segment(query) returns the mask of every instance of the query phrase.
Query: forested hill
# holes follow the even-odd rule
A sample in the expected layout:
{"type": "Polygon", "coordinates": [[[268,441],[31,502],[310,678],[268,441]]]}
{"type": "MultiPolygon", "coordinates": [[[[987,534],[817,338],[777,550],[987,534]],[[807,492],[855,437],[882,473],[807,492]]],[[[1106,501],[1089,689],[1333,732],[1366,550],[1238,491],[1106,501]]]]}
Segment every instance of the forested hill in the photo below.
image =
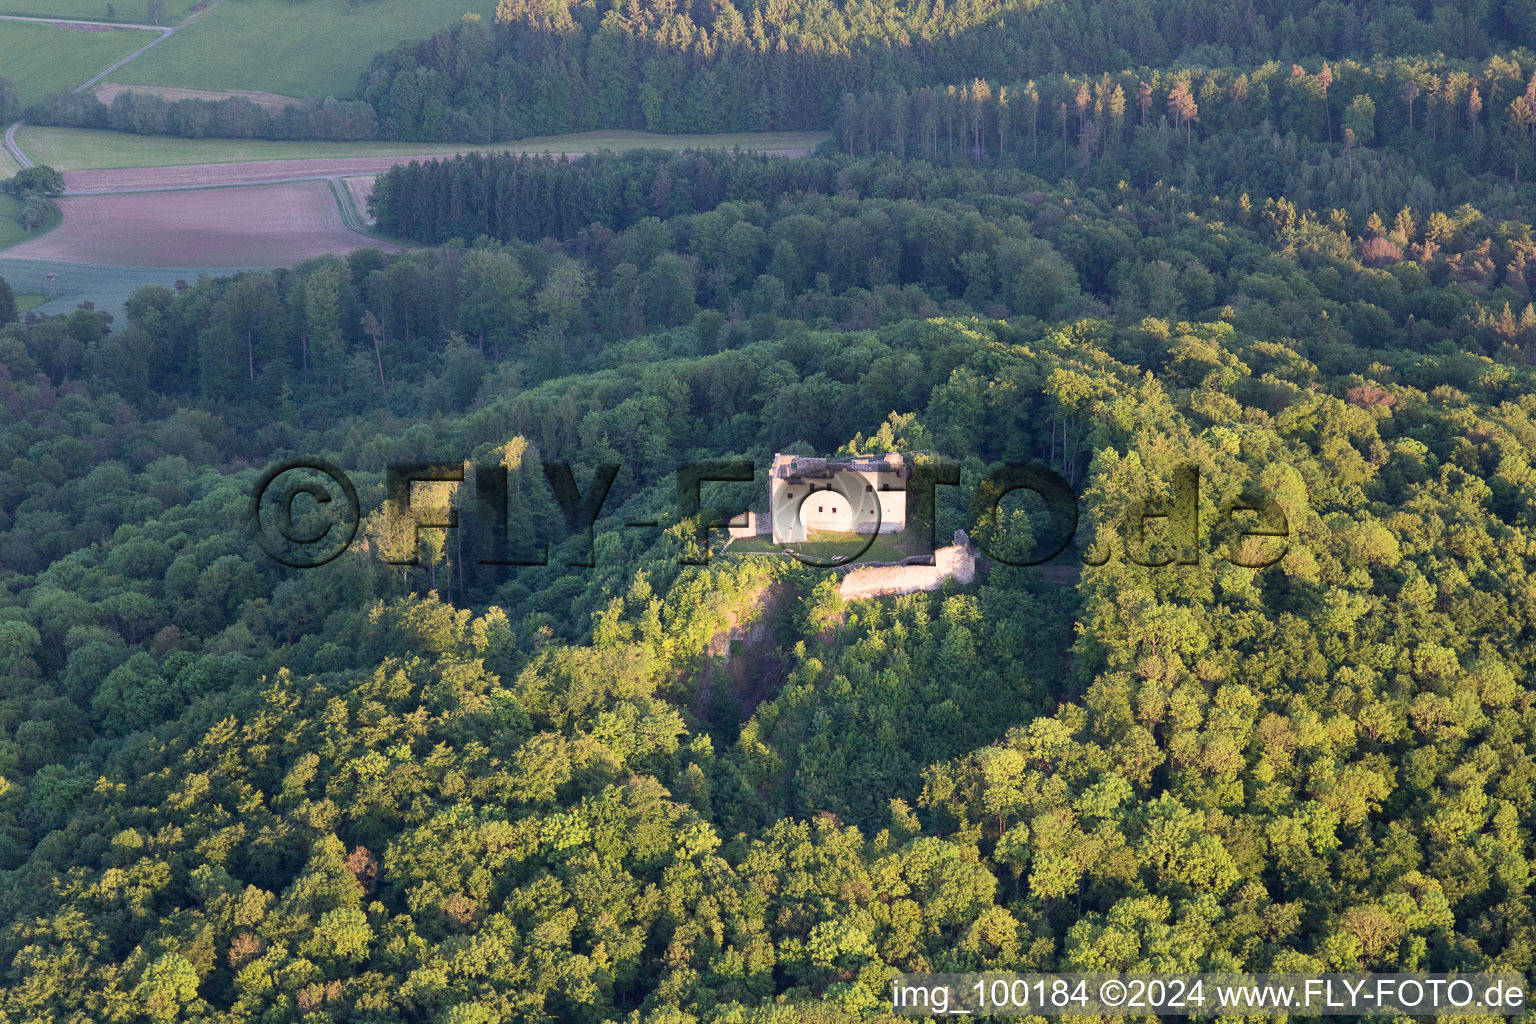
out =
{"type": "MultiPolygon", "coordinates": [[[[1489,208],[1376,210],[1366,223],[1271,197],[1255,205],[1171,188],[1056,188],[1016,171],[832,155],[795,165],[736,154],[637,154],[574,163],[475,159],[399,171],[389,204],[432,198],[412,223],[451,241],[439,249],[338,259],[135,294],[122,324],[95,309],[0,328],[0,756],[0,1017],[21,1021],[840,1021],[881,1012],[894,970],[1522,969],[1536,946],[1530,903],[1536,724],[1530,579],[1536,244],[1494,191],[1489,208]],[[1003,461],[1047,460],[1082,492],[1080,536],[1051,575],[994,562],[972,587],[845,605],[824,575],[727,553],[686,567],[674,472],[687,459],[741,456],[760,466],[778,452],[945,451],[962,461],[961,485],[940,504],[939,531],[968,525],[988,551],[1027,551],[1057,523],[1026,502],[967,524],[968,494],[1003,461]],[[384,463],[466,460],[508,468],[511,515],[550,543],[549,565],[484,575],[470,550],[427,530],[417,567],[385,565],[384,463]],[[247,525],[249,495],[264,466],[289,455],[324,455],[356,478],[365,514],[359,545],[321,569],[290,571],[263,555],[247,525]],[[1128,561],[1123,523],[1141,500],[1167,500],[1184,465],[1201,473],[1197,564],[1150,569],[1128,561]],[[540,464],[621,464],[591,547],[563,534],[540,464]],[[453,208],[480,180],[571,205],[588,224],[572,231],[553,217],[535,244],[453,208]],[[1233,565],[1231,506],[1252,486],[1274,497],[1290,527],[1279,563],[1259,571],[1233,565]]],[[[762,483],[723,496],[753,502],[762,483]]]]}
{"type": "MultiPolygon", "coordinates": [[[[1536,536],[1536,67],[1531,4],[1095,2],[569,6],[517,4],[382,55],[363,84],[378,124],[406,137],[474,138],[624,125],[683,130],[832,125],[836,141],[799,160],[717,151],[554,158],[485,154],[399,166],[376,180],[379,231],[414,245],[135,291],[119,318],[94,307],[0,324],[0,1021],[322,1024],[840,1024],[884,1018],[900,971],[1526,971],[1536,959],[1536,536]],[[929,592],[845,602],[832,575],[715,541],[703,565],[697,527],[763,501],[767,466],[778,453],[952,457],[960,484],[939,488],[936,534],[967,528],[982,553],[976,579],[929,592]],[[324,458],[356,482],[357,540],[322,567],[294,570],[269,557],[249,520],[264,470],[288,458],[324,458]],[[518,567],[483,564],[463,484],[424,484],[407,496],[425,517],[467,509],[462,528],[406,533],[391,462],[501,470],[518,567]],[[1006,464],[1046,463],[1078,496],[1077,534],[1045,571],[1009,563],[1057,538],[1067,517],[1018,492],[994,508],[972,498],[1006,464]],[[619,466],[589,536],[564,517],[544,469],[566,461],[586,494],[602,465],[619,466]],[[751,462],[756,481],[709,484],[697,517],[680,508],[678,468],[702,459],[751,462]],[[1177,500],[1193,508],[1193,539],[1146,522],[1177,500]]],[[[300,506],[302,529],[346,504],[300,506]]]]}
{"type": "MultiPolygon", "coordinates": [[[[9,699],[5,1008],[11,1019],[292,1019],[318,1008],[344,1020],[728,1019],[780,993],[783,1019],[830,1019],[879,1005],[891,969],[1469,968],[1522,962],[1529,947],[1527,837],[1519,821],[1532,796],[1531,650],[1518,491],[1529,472],[1530,378],[1465,355],[1415,361],[1399,382],[1345,387],[1356,369],[1403,353],[1332,351],[1322,371],[1291,350],[1212,325],[1075,328],[1027,338],[1001,324],[941,322],[856,335],[799,334],[697,362],[658,362],[643,381],[569,379],[403,435],[442,453],[506,432],[581,395],[590,419],[653,403],[678,382],[716,377],[774,440],[807,431],[822,407],[795,405],[797,388],[859,379],[849,368],[905,365],[918,418],[882,432],[887,443],[965,444],[988,454],[1018,444],[1010,392],[1032,393],[1091,427],[1090,506],[1106,517],[1188,459],[1208,474],[1210,515],[1251,475],[1280,496],[1296,532],[1284,563],[1262,576],[1216,562],[1168,576],[1116,562],[1086,572],[1080,611],[1040,577],[999,567],[979,590],[845,609],[815,584],[785,624],[785,687],[763,704],[696,715],[690,683],[705,640],[770,581],[754,563],[691,571],[605,527],[598,576],[572,575],[554,590],[595,611],[578,643],[555,640],[547,616],[455,607],[367,556],[297,579],[272,569],[231,526],[254,470],[224,476],[201,455],[146,457],[174,436],[94,383],[60,397],[41,379],[5,387],[22,429],[52,437],[49,459],[99,436],[111,463],[57,484],[59,501],[114,476],[134,518],[103,507],[80,522],[112,538],[9,583],[4,631],[9,699]],[[1071,645],[1070,673],[1052,664],[1071,645]]],[[[23,355],[7,351],[9,373],[29,376],[23,355]]]]}

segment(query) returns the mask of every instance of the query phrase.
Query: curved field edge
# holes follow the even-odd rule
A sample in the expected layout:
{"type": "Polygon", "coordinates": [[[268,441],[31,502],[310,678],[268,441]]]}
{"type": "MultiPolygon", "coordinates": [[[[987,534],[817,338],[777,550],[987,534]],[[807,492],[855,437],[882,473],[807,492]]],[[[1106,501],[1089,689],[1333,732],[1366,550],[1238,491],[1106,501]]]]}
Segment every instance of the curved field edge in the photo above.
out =
{"type": "Polygon", "coordinates": [[[369,218],[366,207],[366,191],[359,193],[353,184],[360,179],[366,179],[370,186],[376,175],[330,177],[327,181],[336,200],[345,226],[353,232],[392,248],[409,249],[420,249],[423,245],[412,240],[394,237],[379,230],[375,221],[369,218]]]}
{"type": "Polygon", "coordinates": [[[826,132],[733,133],[698,135],[665,135],[628,131],[604,131],[525,139],[482,145],[427,144],[394,142],[346,142],[194,139],[134,135],[104,130],[42,127],[27,124],[16,131],[16,143],[34,161],[63,171],[326,158],[412,156],[430,157],[477,151],[507,151],[517,153],[585,153],[599,150],[717,148],[738,148],[762,151],[803,151],[813,149],[831,136],[826,132]]]}
{"type": "Polygon", "coordinates": [[[348,229],[367,236],[383,237],[373,230],[367,221],[365,204],[355,192],[346,178],[332,177],[327,182],[339,208],[343,222],[348,229]]]}
{"type": "Polygon", "coordinates": [[[344,206],[350,205],[364,225],[371,229],[375,221],[368,215],[367,204],[377,175],[347,175],[338,179],[346,198],[344,206]]]}

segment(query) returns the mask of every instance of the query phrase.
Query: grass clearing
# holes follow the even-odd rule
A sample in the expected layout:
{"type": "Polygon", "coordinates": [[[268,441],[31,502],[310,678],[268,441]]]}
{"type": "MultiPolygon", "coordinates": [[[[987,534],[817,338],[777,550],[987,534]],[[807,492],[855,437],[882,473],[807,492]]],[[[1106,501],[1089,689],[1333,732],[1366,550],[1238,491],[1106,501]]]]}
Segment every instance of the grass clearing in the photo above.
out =
{"type": "Polygon", "coordinates": [[[26,241],[38,238],[61,222],[57,208],[44,225],[30,233],[26,232],[19,223],[18,218],[21,207],[20,201],[8,195],[0,194],[0,252],[26,241]]]}
{"type": "Polygon", "coordinates": [[[80,302],[88,300],[117,317],[119,327],[123,319],[122,309],[132,292],[143,285],[153,284],[172,287],[178,279],[193,282],[204,276],[227,276],[242,268],[217,270],[190,268],[113,267],[50,261],[15,259],[0,254],[0,273],[18,294],[40,295],[44,301],[36,307],[40,313],[52,314],[67,313],[77,308],[80,302]],[[49,273],[54,274],[54,281],[46,280],[49,273]]]}
{"type": "Polygon", "coordinates": [[[0,194],[0,250],[4,250],[30,237],[21,227],[17,219],[20,205],[16,199],[8,195],[0,194]]]}
{"type": "Polygon", "coordinates": [[[33,293],[17,293],[15,297],[18,315],[22,315],[43,305],[48,299],[45,295],[33,293]]]}
{"type": "MultiPolygon", "coordinates": [[[[188,139],[137,135],[101,130],[38,127],[29,124],[16,131],[17,144],[36,162],[64,170],[148,167],[269,160],[388,156],[428,156],[480,150],[565,153],[644,148],[735,148],[762,150],[801,150],[813,148],[829,137],[823,132],[744,133],[709,135],[659,135],[627,131],[588,132],[481,146],[387,142],[348,142],[188,139]]],[[[207,17],[222,14],[225,4],[207,17]]]]}
{"type": "Polygon", "coordinates": [[[174,36],[115,73],[110,80],[117,83],[267,91],[285,95],[354,97],[359,79],[375,54],[407,39],[425,36],[460,19],[467,12],[479,13],[488,24],[496,12],[494,0],[366,0],[354,9],[339,0],[299,4],[286,0],[231,0],[204,14],[174,36]]]}
{"type": "Polygon", "coordinates": [[[55,92],[74,89],[113,63],[155,38],[153,34],[142,30],[116,29],[94,31],[60,28],[50,24],[7,20],[0,22],[0,68],[16,85],[23,106],[39,102],[55,92]]]}
{"type": "MultiPolygon", "coordinates": [[[[0,0],[0,15],[16,15],[20,16],[137,24],[150,24],[145,0],[114,0],[109,4],[108,0],[0,0]],[[114,8],[109,14],[108,7],[114,8]]],[[[160,23],[164,26],[175,25],[185,18],[196,0],[167,0],[165,16],[160,23]]]]}
{"type": "Polygon", "coordinates": [[[286,105],[301,103],[303,98],[281,96],[271,93],[230,90],[203,90],[164,86],[122,85],[103,82],[93,88],[92,93],[109,107],[119,92],[131,91],[143,95],[156,95],[171,103],[186,99],[202,99],[217,101],[232,98],[246,98],[271,112],[280,112],[286,105]]]}

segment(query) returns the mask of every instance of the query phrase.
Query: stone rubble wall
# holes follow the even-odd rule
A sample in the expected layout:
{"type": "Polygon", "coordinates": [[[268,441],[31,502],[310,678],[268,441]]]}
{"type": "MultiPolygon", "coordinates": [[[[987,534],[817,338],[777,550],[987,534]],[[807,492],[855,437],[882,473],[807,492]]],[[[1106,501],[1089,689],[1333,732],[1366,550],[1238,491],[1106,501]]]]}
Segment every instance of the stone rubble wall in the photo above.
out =
{"type": "Polygon", "coordinates": [[[908,565],[856,568],[846,573],[840,582],[839,593],[844,600],[851,600],[917,592],[937,589],[952,578],[965,585],[975,580],[976,557],[963,531],[957,531],[955,545],[936,549],[932,566],[908,565]]]}

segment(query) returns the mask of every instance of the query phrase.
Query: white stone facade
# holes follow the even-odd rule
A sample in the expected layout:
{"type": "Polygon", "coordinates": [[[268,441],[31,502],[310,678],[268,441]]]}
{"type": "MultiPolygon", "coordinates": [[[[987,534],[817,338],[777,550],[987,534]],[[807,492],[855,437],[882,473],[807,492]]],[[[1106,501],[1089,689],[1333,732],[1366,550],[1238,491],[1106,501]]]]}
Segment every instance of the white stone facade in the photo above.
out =
{"type": "Polygon", "coordinates": [[[901,532],[906,526],[906,485],[908,470],[900,453],[836,461],[775,454],[770,473],[770,502],[773,542],[781,544],[801,543],[814,533],[856,534],[901,532]]]}

